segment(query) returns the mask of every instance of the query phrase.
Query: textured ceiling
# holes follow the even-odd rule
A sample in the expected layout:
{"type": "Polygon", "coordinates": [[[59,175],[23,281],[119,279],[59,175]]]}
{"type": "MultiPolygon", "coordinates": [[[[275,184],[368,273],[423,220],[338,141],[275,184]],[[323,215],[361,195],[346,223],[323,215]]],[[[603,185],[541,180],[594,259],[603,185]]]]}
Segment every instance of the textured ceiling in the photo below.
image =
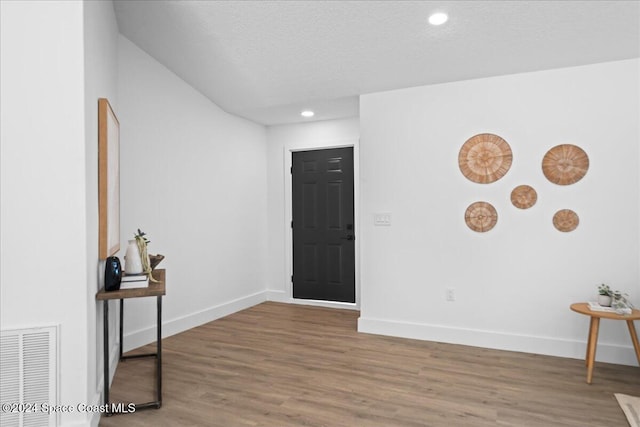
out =
{"type": "Polygon", "coordinates": [[[640,57],[640,1],[188,1],[116,0],[115,7],[120,32],[226,111],[266,125],[307,121],[298,115],[304,107],[317,111],[314,120],[358,116],[358,94],[430,84],[640,57]],[[450,20],[440,28],[427,25],[427,16],[436,11],[446,11],[450,20]]]}

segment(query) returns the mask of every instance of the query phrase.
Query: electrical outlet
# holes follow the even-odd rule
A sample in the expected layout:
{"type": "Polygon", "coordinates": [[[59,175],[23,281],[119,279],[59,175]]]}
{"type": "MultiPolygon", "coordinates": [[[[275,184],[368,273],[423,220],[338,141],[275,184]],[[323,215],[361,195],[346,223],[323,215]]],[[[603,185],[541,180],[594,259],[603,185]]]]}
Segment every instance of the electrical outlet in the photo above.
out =
{"type": "Polygon", "coordinates": [[[447,288],[446,291],[446,300],[451,302],[455,301],[455,290],[452,288],[447,288]]]}
{"type": "Polygon", "coordinates": [[[391,226],[391,213],[375,213],[374,216],[374,225],[377,226],[391,226]]]}

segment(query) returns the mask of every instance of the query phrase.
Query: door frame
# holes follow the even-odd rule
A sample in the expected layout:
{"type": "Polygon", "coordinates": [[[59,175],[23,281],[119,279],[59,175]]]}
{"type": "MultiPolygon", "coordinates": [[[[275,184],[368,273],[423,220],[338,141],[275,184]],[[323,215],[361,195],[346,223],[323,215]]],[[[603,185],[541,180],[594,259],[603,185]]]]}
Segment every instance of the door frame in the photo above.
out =
{"type": "Polygon", "coordinates": [[[285,264],[285,291],[286,297],[290,303],[336,308],[360,310],[360,245],[359,184],[359,139],[344,139],[342,140],[319,141],[297,144],[286,144],[283,149],[284,163],[284,214],[285,264]],[[291,172],[293,152],[339,148],[348,148],[353,147],[354,177],[354,203],[355,253],[354,261],[355,273],[355,303],[301,299],[293,299],[293,285],[291,279],[293,272],[293,236],[291,224],[293,219],[292,206],[292,176],[291,172]]]}

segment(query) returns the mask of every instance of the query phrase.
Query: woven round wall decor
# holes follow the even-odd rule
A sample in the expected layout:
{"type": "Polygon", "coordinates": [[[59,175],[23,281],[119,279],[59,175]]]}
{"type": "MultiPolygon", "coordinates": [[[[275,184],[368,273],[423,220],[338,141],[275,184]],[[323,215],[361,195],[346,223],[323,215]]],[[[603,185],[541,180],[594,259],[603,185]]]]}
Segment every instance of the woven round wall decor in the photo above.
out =
{"type": "Polygon", "coordinates": [[[510,147],[504,139],[497,135],[487,133],[474,135],[466,141],[461,148],[459,154],[459,167],[463,175],[473,182],[485,184],[495,182],[507,173],[511,166],[512,162],[512,152],[510,147]]]}
{"type": "Polygon", "coordinates": [[[546,178],[553,183],[560,185],[570,185],[582,179],[587,173],[589,166],[589,159],[585,151],[577,146],[569,144],[563,144],[551,148],[545,155],[542,162],[542,169],[546,178]]]}
{"type": "Polygon", "coordinates": [[[514,206],[520,209],[526,209],[532,207],[536,203],[537,199],[537,193],[533,187],[526,185],[520,185],[514,189],[511,193],[511,201],[514,206]]]}
{"type": "Polygon", "coordinates": [[[465,213],[465,221],[469,228],[477,232],[486,232],[492,229],[497,224],[497,213],[494,207],[490,203],[479,201],[469,205],[465,213]]]}
{"type": "Polygon", "coordinates": [[[568,209],[564,209],[555,213],[553,217],[553,223],[556,229],[562,232],[570,232],[576,229],[579,223],[579,218],[577,214],[573,211],[568,209]]]}
{"type": "Polygon", "coordinates": [[[490,133],[482,133],[468,139],[462,146],[458,155],[458,164],[463,175],[472,181],[482,184],[488,184],[500,179],[508,172],[513,160],[513,155],[509,146],[506,141],[497,135],[490,133]]]}

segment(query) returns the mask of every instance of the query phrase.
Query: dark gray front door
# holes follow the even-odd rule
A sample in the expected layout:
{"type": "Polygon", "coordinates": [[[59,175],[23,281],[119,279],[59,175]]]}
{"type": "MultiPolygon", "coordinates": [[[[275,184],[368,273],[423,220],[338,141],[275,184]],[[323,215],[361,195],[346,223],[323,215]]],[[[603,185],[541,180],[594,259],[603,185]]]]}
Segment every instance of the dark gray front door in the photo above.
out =
{"type": "Polygon", "coordinates": [[[293,298],[349,302],[355,302],[355,248],[353,148],[332,149],[294,152],[292,156],[293,260],[293,298]]]}

